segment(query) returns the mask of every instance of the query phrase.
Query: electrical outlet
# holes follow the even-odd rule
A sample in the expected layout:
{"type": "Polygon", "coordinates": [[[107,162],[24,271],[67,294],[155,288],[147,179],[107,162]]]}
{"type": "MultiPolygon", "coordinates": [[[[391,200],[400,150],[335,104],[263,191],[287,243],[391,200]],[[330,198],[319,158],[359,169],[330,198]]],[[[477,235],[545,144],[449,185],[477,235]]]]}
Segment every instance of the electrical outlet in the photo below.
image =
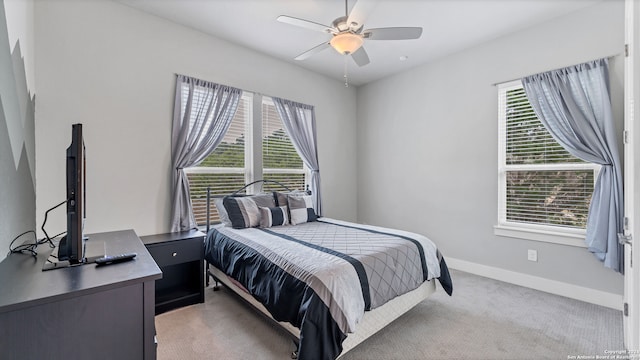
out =
{"type": "Polygon", "coordinates": [[[529,261],[532,261],[537,262],[537,252],[538,251],[529,249],[528,252],[527,257],[529,261]]]}

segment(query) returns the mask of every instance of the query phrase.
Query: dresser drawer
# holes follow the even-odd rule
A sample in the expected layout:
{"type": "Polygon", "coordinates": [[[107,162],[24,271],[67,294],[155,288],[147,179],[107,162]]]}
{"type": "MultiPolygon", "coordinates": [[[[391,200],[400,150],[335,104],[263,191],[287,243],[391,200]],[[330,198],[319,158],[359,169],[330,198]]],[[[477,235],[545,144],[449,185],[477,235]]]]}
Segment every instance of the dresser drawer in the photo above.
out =
{"type": "Polygon", "coordinates": [[[160,267],[172,265],[192,261],[200,261],[203,257],[203,242],[202,238],[193,238],[195,239],[179,240],[148,246],[148,250],[156,262],[160,267]]]}

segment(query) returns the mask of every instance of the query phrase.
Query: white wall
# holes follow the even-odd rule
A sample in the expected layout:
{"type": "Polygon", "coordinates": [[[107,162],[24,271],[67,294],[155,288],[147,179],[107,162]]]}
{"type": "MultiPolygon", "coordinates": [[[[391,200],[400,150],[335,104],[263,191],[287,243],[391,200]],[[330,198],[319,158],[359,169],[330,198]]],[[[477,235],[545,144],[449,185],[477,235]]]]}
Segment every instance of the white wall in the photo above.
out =
{"type": "Polygon", "coordinates": [[[24,58],[27,89],[35,90],[35,73],[34,69],[35,65],[34,46],[34,0],[4,0],[7,27],[10,46],[13,51],[18,41],[20,41],[21,54],[24,58]]]}
{"type": "MultiPolygon", "coordinates": [[[[33,26],[34,16],[32,0],[0,0],[0,80],[0,161],[0,261],[6,257],[11,240],[25,231],[34,230],[36,226],[35,167],[34,92],[34,60],[33,53],[34,47],[33,26]]],[[[18,240],[16,244],[20,244],[26,241],[33,241],[33,236],[29,234],[18,240]]]]}
{"type": "MultiPolygon", "coordinates": [[[[342,83],[159,18],[111,1],[38,1],[35,7],[36,67],[39,89],[36,113],[37,193],[37,215],[40,222],[45,210],[65,198],[65,150],[70,141],[71,123],[83,122],[87,152],[87,232],[96,232],[132,228],[140,235],[169,231],[171,195],[170,184],[170,134],[176,73],[183,74],[268,95],[290,99],[315,106],[325,216],[356,220],[356,164],[355,159],[356,97],[354,88],[345,88],[342,83]]],[[[47,228],[53,233],[65,230],[64,210],[51,215],[47,228]]]]}
{"type": "MultiPolygon", "coordinates": [[[[39,99],[36,107],[37,211],[39,225],[46,209],[64,199],[64,150],[69,144],[71,123],[84,122],[88,157],[88,232],[133,228],[141,235],[168,231],[170,196],[170,134],[175,72],[249,90],[315,105],[326,216],[379,224],[423,233],[436,241],[445,256],[621,295],[623,277],[604,268],[586,249],[494,236],[493,231],[497,216],[497,94],[496,83],[621,52],[623,41],[623,3],[610,1],[577,13],[476,47],[357,89],[344,87],[341,83],[113,2],[38,2],[35,6],[36,69],[39,99]],[[526,261],[526,249],[538,249],[539,262],[526,261]]],[[[611,60],[613,97],[617,118],[622,119],[622,62],[618,57],[611,60]]],[[[52,233],[64,230],[64,213],[53,213],[46,228],[52,233]]]]}
{"type": "MultiPolygon", "coordinates": [[[[495,236],[492,228],[497,222],[497,89],[494,84],[553,69],[621,53],[624,41],[624,7],[622,1],[610,1],[484,44],[359,88],[357,96],[358,114],[358,221],[406,229],[425,234],[437,243],[445,256],[465,261],[615,294],[623,294],[623,277],[604,267],[587,249],[519,239],[495,236]],[[527,262],[527,249],[538,250],[538,262],[527,262]]],[[[614,115],[619,121],[618,128],[622,130],[622,57],[618,56],[610,61],[612,72],[611,81],[614,115]]]]}

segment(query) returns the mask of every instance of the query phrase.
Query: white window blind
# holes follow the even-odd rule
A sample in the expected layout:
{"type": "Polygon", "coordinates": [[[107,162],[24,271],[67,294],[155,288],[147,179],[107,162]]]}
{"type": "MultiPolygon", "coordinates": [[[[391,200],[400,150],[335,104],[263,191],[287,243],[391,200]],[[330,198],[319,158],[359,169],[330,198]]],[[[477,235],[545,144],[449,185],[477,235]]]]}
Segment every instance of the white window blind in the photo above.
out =
{"type": "MultiPolygon", "coordinates": [[[[304,168],[303,162],[298,154],[285,130],[281,119],[271,99],[264,96],[262,104],[262,146],[263,168],[263,176],[265,179],[274,180],[282,183],[292,190],[296,189],[301,190],[305,189],[307,171],[304,168]]],[[[264,188],[268,189],[270,188],[277,189],[277,185],[269,184],[265,184],[264,188]]]]}
{"type": "MultiPolygon", "coordinates": [[[[240,188],[245,184],[246,174],[246,145],[248,124],[252,114],[252,97],[250,93],[243,93],[236,113],[225,136],[220,144],[199,166],[185,169],[189,182],[191,200],[195,218],[198,225],[206,224],[206,195],[207,187],[211,187],[211,195],[226,195],[240,188]]],[[[216,208],[212,204],[210,214],[210,221],[219,222],[219,216],[216,208]]]]}
{"type": "Polygon", "coordinates": [[[499,86],[499,141],[500,145],[499,158],[499,223],[503,225],[516,225],[551,227],[555,230],[562,229],[585,229],[589,206],[599,165],[587,163],[571,155],[556,142],[537,117],[527,98],[521,83],[517,81],[499,86]]]}

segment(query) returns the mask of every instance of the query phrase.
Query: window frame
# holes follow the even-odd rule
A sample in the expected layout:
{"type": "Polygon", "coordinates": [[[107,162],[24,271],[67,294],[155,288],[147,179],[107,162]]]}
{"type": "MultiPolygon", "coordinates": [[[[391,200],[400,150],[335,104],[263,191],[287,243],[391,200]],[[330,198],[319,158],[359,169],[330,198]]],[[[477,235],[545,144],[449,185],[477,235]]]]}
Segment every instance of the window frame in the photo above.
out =
{"type": "Polygon", "coordinates": [[[497,84],[498,92],[498,221],[494,228],[495,235],[580,247],[588,247],[584,242],[586,229],[581,229],[548,224],[534,224],[511,221],[507,220],[507,171],[514,171],[574,170],[586,170],[593,171],[594,177],[594,186],[601,166],[593,163],[562,163],[540,164],[518,164],[512,165],[506,163],[506,153],[507,137],[506,124],[507,120],[506,111],[506,92],[512,90],[524,87],[519,79],[508,83],[497,84]]]}
{"type": "MultiPolygon", "coordinates": [[[[264,101],[273,105],[270,97],[244,90],[240,101],[248,101],[247,108],[247,114],[244,120],[245,141],[244,146],[244,168],[234,167],[209,167],[199,166],[184,168],[185,174],[244,174],[245,184],[248,184],[256,180],[263,179],[266,174],[304,174],[305,187],[310,183],[310,172],[303,160],[303,169],[286,169],[282,168],[274,169],[267,169],[263,168],[263,155],[262,146],[263,136],[262,131],[263,119],[262,106],[264,101]]],[[[252,194],[257,193],[262,189],[261,184],[255,184],[247,188],[247,194],[252,194]]],[[[212,224],[216,224],[220,221],[213,221],[212,224]]],[[[221,196],[218,194],[212,194],[212,196],[221,196]]]]}

